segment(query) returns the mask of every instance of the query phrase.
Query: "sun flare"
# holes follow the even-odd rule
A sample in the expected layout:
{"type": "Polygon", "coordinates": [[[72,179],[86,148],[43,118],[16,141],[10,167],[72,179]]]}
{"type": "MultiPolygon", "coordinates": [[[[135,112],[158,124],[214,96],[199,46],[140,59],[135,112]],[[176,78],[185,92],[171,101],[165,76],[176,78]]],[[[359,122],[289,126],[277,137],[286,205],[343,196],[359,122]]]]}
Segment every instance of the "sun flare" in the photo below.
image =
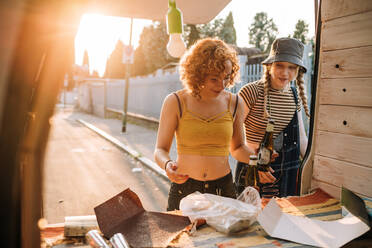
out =
{"type": "MultiPolygon", "coordinates": [[[[89,57],[89,63],[90,73],[96,70],[100,76],[104,75],[106,65],[106,61],[114,49],[119,39],[123,41],[123,43],[127,45],[129,44],[130,29],[130,18],[126,18],[107,16],[96,14],[84,14],[81,19],[77,34],[75,38],[75,63],[81,65],[83,62],[84,51],[87,50],[89,57]]],[[[138,42],[140,32],[142,32],[143,26],[150,24],[152,22],[148,20],[135,19],[133,23],[133,35],[132,45],[136,46],[138,42]]]]}

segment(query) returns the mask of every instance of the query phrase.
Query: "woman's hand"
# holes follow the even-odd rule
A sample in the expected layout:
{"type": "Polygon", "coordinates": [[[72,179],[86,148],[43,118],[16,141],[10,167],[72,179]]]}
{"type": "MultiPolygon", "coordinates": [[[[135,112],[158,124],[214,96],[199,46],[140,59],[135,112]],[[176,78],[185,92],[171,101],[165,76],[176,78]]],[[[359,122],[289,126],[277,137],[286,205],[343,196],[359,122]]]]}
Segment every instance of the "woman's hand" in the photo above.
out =
{"type": "Polygon", "coordinates": [[[274,162],[277,157],[279,157],[279,153],[277,153],[274,149],[271,157],[271,162],[274,162]]]}
{"type": "Polygon", "coordinates": [[[181,174],[177,173],[178,166],[176,162],[175,161],[171,161],[166,164],[165,170],[168,177],[172,182],[179,184],[181,184],[187,181],[189,177],[188,175],[181,174]]]}
{"type": "Polygon", "coordinates": [[[258,171],[259,177],[260,184],[261,183],[272,183],[277,179],[271,174],[275,172],[274,171],[271,167],[269,167],[269,171],[265,172],[266,171],[258,171]]]}

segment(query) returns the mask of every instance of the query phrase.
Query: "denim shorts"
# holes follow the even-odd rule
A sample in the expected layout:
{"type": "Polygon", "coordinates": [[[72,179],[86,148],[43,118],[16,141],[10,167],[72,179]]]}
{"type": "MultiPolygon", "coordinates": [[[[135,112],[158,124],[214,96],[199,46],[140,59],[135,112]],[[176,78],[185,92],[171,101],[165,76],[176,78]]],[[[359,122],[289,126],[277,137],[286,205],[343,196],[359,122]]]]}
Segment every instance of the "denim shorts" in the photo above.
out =
{"type": "Polygon", "coordinates": [[[168,204],[167,211],[178,210],[181,199],[186,196],[197,191],[201,193],[208,193],[216,195],[224,196],[225,197],[236,198],[236,192],[233,181],[232,174],[230,173],[225,176],[221,178],[215,180],[207,181],[201,181],[190,178],[183,184],[179,184],[172,182],[171,185],[168,197],[168,204]]]}

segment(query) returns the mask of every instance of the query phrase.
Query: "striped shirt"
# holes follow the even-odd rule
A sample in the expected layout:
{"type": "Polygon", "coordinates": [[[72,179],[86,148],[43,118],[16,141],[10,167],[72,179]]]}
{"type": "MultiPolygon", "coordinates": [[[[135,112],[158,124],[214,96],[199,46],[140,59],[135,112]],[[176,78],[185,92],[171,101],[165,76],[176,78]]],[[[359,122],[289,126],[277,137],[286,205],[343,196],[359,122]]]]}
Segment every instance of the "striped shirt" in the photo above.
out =
{"type": "MultiPolygon", "coordinates": [[[[249,110],[249,113],[246,117],[244,123],[246,135],[246,140],[249,142],[260,143],[264,135],[268,119],[263,117],[264,89],[264,82],[260,80],[255,82],[249,83],[242,87],[238,94],[243,98],[249,110]]],[[[294,96],[290,86],[286,91],[282,91],[270,88],[268,97],[267,98],[267,109],[272,118],[275,122],[274,131],[274,138],[276,138],[287,126],[292,119],[296,110],[299,112],[301,109],[301,102],[299,98],[297,106],[296,107],[294,96]]]]}

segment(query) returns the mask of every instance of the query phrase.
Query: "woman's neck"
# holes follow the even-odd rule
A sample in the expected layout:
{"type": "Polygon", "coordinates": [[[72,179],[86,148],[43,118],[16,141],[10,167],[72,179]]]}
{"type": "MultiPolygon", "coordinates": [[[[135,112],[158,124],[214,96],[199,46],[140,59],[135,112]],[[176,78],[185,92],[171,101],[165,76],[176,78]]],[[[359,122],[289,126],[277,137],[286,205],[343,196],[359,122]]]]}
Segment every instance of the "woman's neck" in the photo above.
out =
{"type": "Polygon", "coordinates": [[[283,87],[278,87],[271,85],[270,86],[271,89],[282,92],[288,91],[289,87],[290,88],[289,84],[287,84],[283,87]]]}

